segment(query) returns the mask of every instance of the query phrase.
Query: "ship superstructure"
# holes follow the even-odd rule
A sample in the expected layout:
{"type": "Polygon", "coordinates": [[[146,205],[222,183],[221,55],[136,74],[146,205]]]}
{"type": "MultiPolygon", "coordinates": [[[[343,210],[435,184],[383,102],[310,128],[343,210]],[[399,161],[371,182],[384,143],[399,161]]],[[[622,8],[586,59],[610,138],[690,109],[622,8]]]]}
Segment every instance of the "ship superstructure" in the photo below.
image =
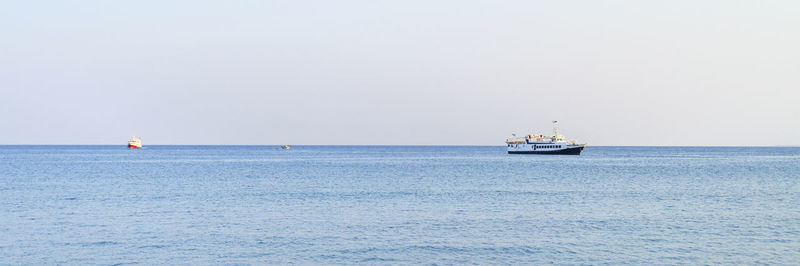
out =
{"type": "Polygon", "coordinates": [[[541,134],[531,134],[520,137],[514,134],[506,140],[508,154],[552,154],[575,155],[580,155],[581,151],[585,148],[586,144],[580,144],[575,140],[568,140],[562,135],[558,131],[557,121],[552,121],[554,134],[550,136],[546,136],[541,134]]]}

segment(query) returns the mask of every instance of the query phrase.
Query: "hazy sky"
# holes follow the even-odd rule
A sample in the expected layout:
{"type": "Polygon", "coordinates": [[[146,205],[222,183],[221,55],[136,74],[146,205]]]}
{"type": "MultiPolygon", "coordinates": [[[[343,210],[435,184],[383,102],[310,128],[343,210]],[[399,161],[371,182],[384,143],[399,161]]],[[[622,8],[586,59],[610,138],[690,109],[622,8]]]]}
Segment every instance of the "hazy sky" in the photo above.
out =
{"type": "Polygon", "coordinates": [[[500,145],[510,133],[524,134],[534,130],[550,134],[550,120],[559,120],[562,134],[593,145],[800,145],[800,1],[385,1],[1,1],[0,11],[0,144],[124,144],[134,132],[147,144],[455,144],[500,145]]]}

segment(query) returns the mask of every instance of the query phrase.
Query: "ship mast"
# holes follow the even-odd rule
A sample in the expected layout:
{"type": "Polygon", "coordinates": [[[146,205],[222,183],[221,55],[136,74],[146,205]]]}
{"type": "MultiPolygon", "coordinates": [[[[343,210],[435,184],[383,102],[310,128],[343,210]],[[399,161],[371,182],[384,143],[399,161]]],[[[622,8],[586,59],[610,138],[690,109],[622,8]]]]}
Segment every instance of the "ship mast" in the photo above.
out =
{"type": "Polygon", "coordinates": [[[553,124],[554,136],[558,136],[558,130],[557,121],[555,120],[552,121],[553,124]]]}

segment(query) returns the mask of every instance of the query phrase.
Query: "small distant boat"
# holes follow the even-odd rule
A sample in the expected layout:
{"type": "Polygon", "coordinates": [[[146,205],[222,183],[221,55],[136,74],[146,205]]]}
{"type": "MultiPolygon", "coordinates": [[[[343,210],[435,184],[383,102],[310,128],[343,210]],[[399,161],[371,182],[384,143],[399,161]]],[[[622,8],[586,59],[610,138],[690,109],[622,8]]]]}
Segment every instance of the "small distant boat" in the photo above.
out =
{"type": "Polygon", "coordinates": [[[553,121],[554,135],[550,136],[547,136],[539,134],[531,134],[524,137],[518,137],[514,134],[506,140],[508,154],[552,154],[575,155],[580,155],[586,146],[586,144],[581,144],[574,140],[566,140],[564,136],[558,133],[557,121],[553,121]]]}
{"type": "Polygon", "coordinates": [[[132,149],[140,149],[142,148],[142,144],[141,139],[135,136],[133,136],[128,142],[128,147],[132,149]]]}
{"type": "Polygon", "coordinates": [[[285,150],[289,150],[293,148],[289,145],[282,145],[281,148],[285,150]]]}

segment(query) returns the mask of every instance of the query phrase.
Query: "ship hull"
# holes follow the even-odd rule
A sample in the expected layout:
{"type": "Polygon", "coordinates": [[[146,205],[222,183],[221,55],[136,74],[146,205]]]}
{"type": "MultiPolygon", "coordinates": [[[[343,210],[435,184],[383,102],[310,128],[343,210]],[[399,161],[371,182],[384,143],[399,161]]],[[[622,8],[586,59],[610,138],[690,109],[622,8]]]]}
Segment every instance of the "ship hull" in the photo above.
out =
{"type": "Polygon", "coordinates": [[[580,146],[582,147],[577,147],[561,149],[557,150],[509,150],[507,154],[531,154],[554,155],[580,155],[585,146],[580,146]]]}
{"type": "Polygon", "coordinates": [[[130,144],[127,146],[132,149],[140,149],[143,147],[139,146],[138,146],[130,144]]]}

